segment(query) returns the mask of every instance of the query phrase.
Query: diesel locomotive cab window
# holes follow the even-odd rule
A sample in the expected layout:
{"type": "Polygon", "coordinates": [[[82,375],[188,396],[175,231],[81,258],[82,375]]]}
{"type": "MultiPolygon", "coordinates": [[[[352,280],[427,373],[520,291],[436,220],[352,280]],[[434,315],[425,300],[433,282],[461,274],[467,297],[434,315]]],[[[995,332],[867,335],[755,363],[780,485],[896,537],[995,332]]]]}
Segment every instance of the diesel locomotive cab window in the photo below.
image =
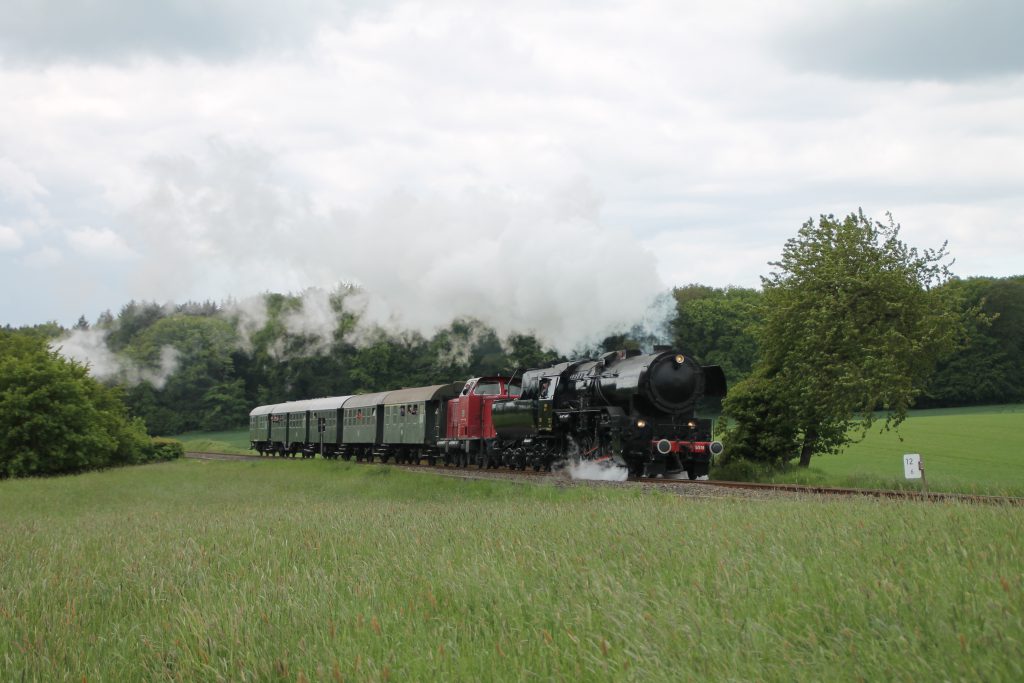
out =
{"type": "Polygon", "coordinates": [[[495,396],[500,394],[500,384],[497,382],[481,382],[477,384],[473,394],[480,396],[495,396]]]}
{"type": "Polygon", "coordinates": [[[521,396],[522,392],[522,387],[518,384],[508,384],[507,387],[507,391],[509,396],[521,396]]]}

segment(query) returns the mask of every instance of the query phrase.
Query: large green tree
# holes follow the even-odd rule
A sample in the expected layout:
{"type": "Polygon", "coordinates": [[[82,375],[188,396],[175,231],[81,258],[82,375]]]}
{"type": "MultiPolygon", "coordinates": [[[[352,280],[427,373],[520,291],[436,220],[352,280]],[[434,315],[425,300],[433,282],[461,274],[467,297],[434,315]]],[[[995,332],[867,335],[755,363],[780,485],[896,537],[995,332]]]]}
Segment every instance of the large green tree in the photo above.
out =
{"type": "Polygon", "coordinates": [[[784,460],[799,457],[800,466],[807,466],[814,454],[837,452],[856,437],[859,425],[861,437],[872,424],[876,410],[887,411],[886,427],[900,424],[938,362],[957,348],[964,334],[965,320],[955,289],[941,286],[949,279],[946,248],[918,250],[900,240],[900,227],[889,218],[887,223],[872,221],[859,211],[839,220],[830,215],[806,222],[795,237],[787,241],[773,272],[763,279],[763,322],[756,328],[761,357],[751,377],[733,390],[723,407],[736,423],[731,436],[739,455],[784,460]],[[766,439],[783,452],[757,453],[766,439]]]}

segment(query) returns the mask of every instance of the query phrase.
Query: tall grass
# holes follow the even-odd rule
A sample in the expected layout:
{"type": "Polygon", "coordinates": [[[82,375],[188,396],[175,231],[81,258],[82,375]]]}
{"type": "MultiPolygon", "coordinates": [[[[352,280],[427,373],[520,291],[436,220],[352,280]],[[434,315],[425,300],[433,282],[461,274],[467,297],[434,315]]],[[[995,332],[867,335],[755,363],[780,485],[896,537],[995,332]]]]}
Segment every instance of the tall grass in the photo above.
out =
{"type": "Polygon", "coordinates": [[[631,491],[457,481],[431,475],[325,461],[220,463],[189,461],[55,479],[0,482],[0,680],[224,680],[228,681],[385,680],[1021,680],[1024,676],[1024,512],[1016,509],[862,501],[697,500],[631,491]]]}

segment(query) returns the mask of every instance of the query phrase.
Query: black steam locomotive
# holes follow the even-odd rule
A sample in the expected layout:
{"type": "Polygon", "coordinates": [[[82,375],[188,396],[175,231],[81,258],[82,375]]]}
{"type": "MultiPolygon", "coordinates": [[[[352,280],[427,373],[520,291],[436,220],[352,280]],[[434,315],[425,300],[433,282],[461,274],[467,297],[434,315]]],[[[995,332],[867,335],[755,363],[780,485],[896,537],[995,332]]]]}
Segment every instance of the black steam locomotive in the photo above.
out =
{"type": "Polygon", "coordinates": [[[679,352],[660,347],[651,355],[635,350],[610,352],[596,359],[566,362],[522,374],[522,396],[496,400],[491,407],[496,438],[490,445],[492,460],[514,467],[550,468],[564,461],[597,461],[627,467],[631,476],[682,476],[683,471],[692,479],[707,477],[711,457],[722,451],[722,443],[712,440],[712,420],[695,417],[696,403],[703,397],[725,397],[726,381],[720,366],[702,366],[679,352]]]}

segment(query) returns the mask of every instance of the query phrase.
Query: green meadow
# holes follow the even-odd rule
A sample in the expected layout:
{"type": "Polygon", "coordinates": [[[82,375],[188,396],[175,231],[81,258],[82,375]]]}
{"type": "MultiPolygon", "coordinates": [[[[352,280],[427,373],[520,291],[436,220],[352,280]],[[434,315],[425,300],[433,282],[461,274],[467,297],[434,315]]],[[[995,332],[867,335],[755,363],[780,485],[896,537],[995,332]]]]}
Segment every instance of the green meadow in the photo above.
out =
{"type": "Polygon", "coordinates": [[[897,431],[881,431],[879,425],[869,432],[864,440],[851,446],[843,454],[815,456],[808,471],[792,470],[774,480],[859,487],[922,489],[921,480],[904,480],[902,455],[909,453],[921,454],[925,469],[925,480],[929,490],[1024,496],[1024,404],[968,408],[913,411],[897,431]]]}
{"type": "Polygon", "coordinates": [[[173,437],[183,442],[187,452],[243,454],[256,455],[254,451],[250,450],[249,432],[246,428],[238,430],[215,432],[189,432],[173,437]]]}
{"type": "Polygon", "coordinates": [[[263,460],[239,462],[181,461],[56,478],[0,481],[0,681],[466,681],[509,680],[626,681],[1023,680],[1024,674],[1024,509],[1007,507],[863,500],[778,499],[693,499],[632,489],[523,485],[494,481],[469,481],[344,462],[263,460]]]}

